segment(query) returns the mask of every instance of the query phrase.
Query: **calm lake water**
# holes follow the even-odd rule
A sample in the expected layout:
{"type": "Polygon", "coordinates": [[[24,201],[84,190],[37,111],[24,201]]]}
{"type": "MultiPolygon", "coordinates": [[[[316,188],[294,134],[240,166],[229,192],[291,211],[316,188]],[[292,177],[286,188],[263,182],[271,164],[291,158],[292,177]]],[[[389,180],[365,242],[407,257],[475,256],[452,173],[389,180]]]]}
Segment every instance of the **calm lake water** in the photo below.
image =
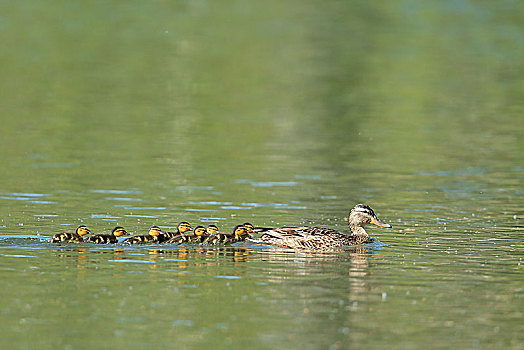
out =
{"type": "Polygon", "coordinates": [[[524,156],[524,7],[520,1],[423,1],[353,2],[321,1],[171,1],[42,2],[31,0],[1,4],[0,19],[0,274],[0,342],[5,349],[390,349],[524,349],[524,156]],[[246,220],[260,226],[311,224],[348,231],[345,216],[356,203],[368,203],[393,229],[368,228],[376,242],[332,253],[294,252],[245,243],[227,247],[154,245],[138,246],[76,244],[60,246],[49,244],[50,236],[86,223],[94,232],[108,232],[118,224],[135,233],[144,233],[153,223],[170,230],[180,221],[217,225],[225,231],[246,220]]]}

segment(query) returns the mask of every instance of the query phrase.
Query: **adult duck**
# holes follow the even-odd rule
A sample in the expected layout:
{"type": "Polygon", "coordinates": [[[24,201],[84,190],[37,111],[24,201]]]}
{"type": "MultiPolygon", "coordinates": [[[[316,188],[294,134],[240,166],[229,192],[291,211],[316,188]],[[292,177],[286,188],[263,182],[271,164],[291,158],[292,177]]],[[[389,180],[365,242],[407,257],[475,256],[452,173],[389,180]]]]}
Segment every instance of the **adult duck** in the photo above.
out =
{"type": "Polygon", "coordinates": [[[249,239],[256,243],[263,243],[287,248],[313,250],[327,250],[335,248],[360,244],[371,240],[364,228],[365,225],[370,224],[385,228],[391,228],[391,225],[379,219],[374,212],[368,205],[362,204],[358,204],[349,212],[348,223],[351,231],[350,235],[345,234],[329,228],[313,227],[304,226],[296,227],[287,227],[264,229],[263,234],[259,239],[249,239]]]}

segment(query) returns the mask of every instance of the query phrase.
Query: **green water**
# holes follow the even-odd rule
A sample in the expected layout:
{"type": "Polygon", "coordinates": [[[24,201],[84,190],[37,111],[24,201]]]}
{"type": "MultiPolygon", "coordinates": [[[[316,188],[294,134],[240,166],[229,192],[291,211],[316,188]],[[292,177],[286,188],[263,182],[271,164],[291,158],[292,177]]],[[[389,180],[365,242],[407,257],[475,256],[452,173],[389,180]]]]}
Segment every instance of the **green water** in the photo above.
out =
{"type": "Polygon", "coordinates": [[[524,6],[516,1],[397,1],[379,2],[351,1],[255,1],[0,2],[0,344],[7,349],[252,349],[524,349],[524,280],[523,276],[524,162],[524,6]],[[50,245],[50,235],[85,224],[97,232],[109,232],[116,224],[141,234],[153,223],[170,230],[182,219],[194,224],[216,223],[223,231],[247,220],[259,226],[313,224],[347,231],[344,219],[352,205],[367,202],[393,229],[368,228],[376,243],[332,253],[302,253],[246,244],[231,247],[203,248],[196,246],[50,245]]]}

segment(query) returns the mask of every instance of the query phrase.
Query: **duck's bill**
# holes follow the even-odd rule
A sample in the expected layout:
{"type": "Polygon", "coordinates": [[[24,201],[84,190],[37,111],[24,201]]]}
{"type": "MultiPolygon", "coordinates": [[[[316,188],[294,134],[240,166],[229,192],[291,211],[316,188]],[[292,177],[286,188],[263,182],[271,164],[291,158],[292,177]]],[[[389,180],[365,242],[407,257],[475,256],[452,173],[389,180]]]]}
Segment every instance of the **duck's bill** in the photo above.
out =
{"type": "Polygon", "coordinates": [[[375,219],[372,219],[371,224],[373,224],[380,227],[387,228],[391,228],[392,226],[390,224],[386,223],[383,221],[377,218],[373,218],[375,219]]]}

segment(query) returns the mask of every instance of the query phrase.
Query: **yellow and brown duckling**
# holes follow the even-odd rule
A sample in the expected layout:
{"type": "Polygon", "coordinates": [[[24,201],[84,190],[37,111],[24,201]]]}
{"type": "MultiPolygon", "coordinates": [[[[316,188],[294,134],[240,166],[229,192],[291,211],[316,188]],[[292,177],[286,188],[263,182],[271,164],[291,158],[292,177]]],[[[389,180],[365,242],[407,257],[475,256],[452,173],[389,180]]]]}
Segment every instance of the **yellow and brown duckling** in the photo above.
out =
{"type": "Polygon", "coordinates": [[[253,224],[249,223],[250,222],[246,222],[242,225],[246,228],[247,232],[256,232],[256,230],[253,224]]]}
{"type": "Polygon", "coordinates": [[[328,250],[334,248],[355,245],[371,241],[363,226],[369,224],[373,224],[385,228],[391,228],[392,226],[379,219],[368,205],[362,204],[357,204],[349,213],[348,223],[351,231],[351,235],[347,235],[339,232],[332,229],[316,227],[285,227],[281,228],[265,229],[263,235],[259,238],[250,240],[256,243],[263,243],[288,248],[314,250],[328,250]]]}
{"type": "Polygon", "coordinates": [[[211,224],[207,226],[206,231],[206,236],[208,236],[216,234],[220,231],[219,230],[217,226],[213,224],[211,224]]]}
{"type": "Polygon", "coordinates": [[[177,226],[177,227],[176,231],[172,232],[164,232],[160,235],[158,237],[158,241],[162,243],[162,242],[166,242],[171,239],[181,236],[191,235],[189,232],[193,230],[191,226],[188,222],[180,222],[177,226]]]}
{"type": "Polygon", "coordinates": [[[86,241],[98,244],[111,244],[118,243],[118,237],[125,236],[129,235],[129,234],[123,227],[119,226],[118,226],[114,228],[110,234],[97,234],[86,238],[86,241]]]}
{"type": "Polygon", "coordinates": [[[202,243],[206,239],[209,234],[207,232],[205,227],[203,226],[197,226],[192,232],[191,234],[183,234],[177,235],[164,242],[167,243],[177,243],[177,244],[194,242],[198,243],[202,243]]]}
{"type": "Polygon", "coordinates": [[[145,235],[136,235],[128,238],[123,241],[122,243],[131,244],[139,244],[144,243],[159,242],[158,237],[165,233],[157,226],[151,226],[147,234],[145,235]]]}
{"type": "Polygon", "coordinates": [[[90,229],[86,226],[85,225],[81,225],[76,228],[76,229],[74,233],[65,232],[56,234],[52,237],[50,242],[52,243],[71,242],[83,242],[83,240],[82,236],[86,235],[91,233],[90,229]]]}
{"type": "Polygon", "coordinates": [[[244,241],[248,238],[252,237],[247,228],[243,225],[236,225],[233,229],[232,233],[222,233],[217,231],[216,233],[209,236],[203,243],[216,245],[217,244],[236,243],[234,242],[244,241]]]}

